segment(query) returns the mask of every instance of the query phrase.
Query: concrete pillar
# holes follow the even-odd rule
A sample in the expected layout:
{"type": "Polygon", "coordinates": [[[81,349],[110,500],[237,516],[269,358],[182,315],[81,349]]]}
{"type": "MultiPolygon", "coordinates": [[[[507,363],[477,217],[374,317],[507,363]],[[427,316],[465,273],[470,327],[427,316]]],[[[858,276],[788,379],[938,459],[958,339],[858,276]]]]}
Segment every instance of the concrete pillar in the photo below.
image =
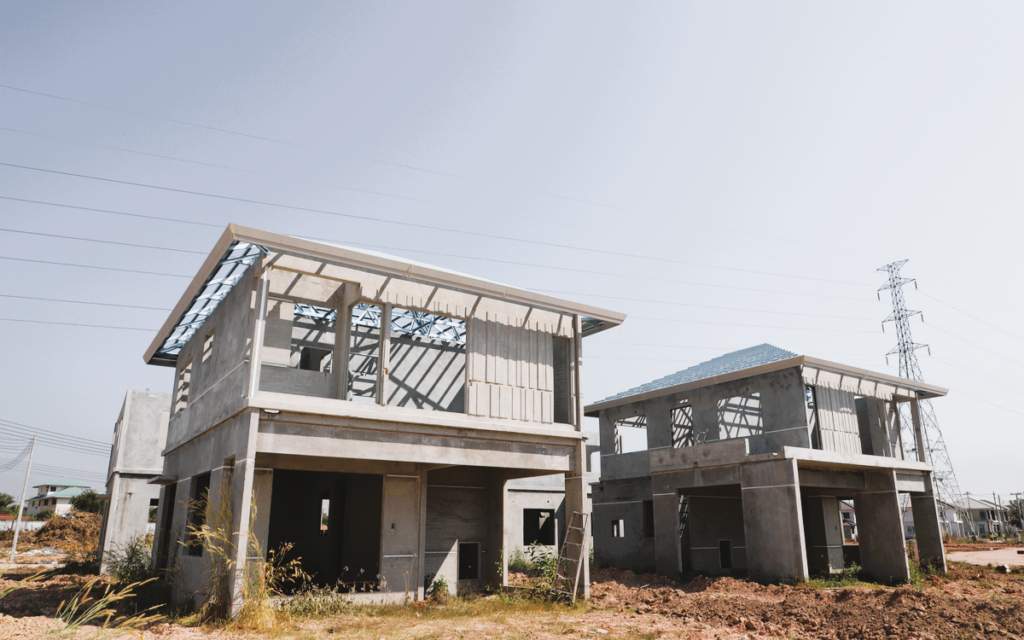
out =
{"type": "Polygon", "coordinates": [[[923,432],[923,427],[920,412],[919,401],[916,399],[911,399],[910,402],[912,421],[917,445],[917,457],[920,462],[928,463],[926,445],[923,432]]]}
{"type": "Polygon", "coordinates": [[[925,475],[926,493],[920,494],[911,494],[911,507],[921,566],[929,565],[943,573],[947,571],[942,538],[942,534],[933,487],[933,481],[930,473],[925,475]]]}
{"type": "Polygon", "coordinates": [[[877,580],[885,582],[903,582],[909,580],[909,567],[903,534],[902,517],[896,489],[895,470],[865,472],[865,490],[858,493],[855,499],[855,508],[859,534],[859,542],[862,568],[877,580]]]}
{"type": "Polygon", "coordinates": [[[377,404],[386,406],[389,393],[390,347],[392,308],[391,302],[381,305],[377,371],[377,404]]]}
{"type": "Polygon", "coordinates": [[[754,579],[774,581],[802,581],[809,577],[797,465],[795,459],[743,464],[740,469],[741,490],[748,573],[754,579]]]}
{"type": "Polygon", "coordinates": [[[648,450],[666,449],[672,447],[672,402],[666,398],[651,399],[645,403],[645,414],[647,421],[647,426],[646,430],[648,450]]]}
{"type": "Polygon", "coordinates": [[[274,469],[264,469],[256,468],[253,475],[252,494],[251,534],[254,545],[259,551],[252,556],[260,555],[267,560],[269,550],[269,528],[270,524],[273,481],[274,469]]]}
{"type": "Polygon", "coordinates": [[[804,496],[802,501],[808,562],[808,568],[811,575],[826,575],[844,569],[843,554],[843,539],[842,524],[838,500],[835,496],[804,496]]]}
{"type": "Polygon", "coordinates": [[[480,562],[480,582],[493,587],[507,586],[508,543],[509,539],[505,519],[505,508],[508,498],[505,470],[493,469],[487,473],[486,490],[486,536],[480,562]]]}
{"type": "Polygon", "coordinates": [[[659,483],[655,481],[653,498],[655,533],[655,562],[657,574],[677,579],[680,575],[680,556],[681,550],[679,536],[679,500],[677,491],[670,491],[665,488],[658,488],[659,483]]]}

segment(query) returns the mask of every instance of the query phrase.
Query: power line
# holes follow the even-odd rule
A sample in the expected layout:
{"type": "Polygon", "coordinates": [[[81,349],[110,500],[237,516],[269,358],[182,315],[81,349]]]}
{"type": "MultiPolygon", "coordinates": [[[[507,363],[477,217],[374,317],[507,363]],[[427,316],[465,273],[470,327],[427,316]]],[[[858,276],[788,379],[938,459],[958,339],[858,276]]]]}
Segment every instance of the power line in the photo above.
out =
{"type": "Polygon", "coordinates": [[[962,337],[945,330],[937,326],[933,323],[929,323],[930,327],[942,333],[976,348],[995,357],[1005,361],[1018,367],[1024,368],[1024,364],[1021,363],[990,350],[983,347],[962,337]]]}
{"type": "MultiPolygon", "coordinates": [[[[274,178],[281,177],[269,173],[225,165],[141,151],[89,142],[6,127],[0,127],[0,130],[92,147],[145,156],[208,167],[274,178]]],[[[303,183],[388,197],[424,203],[450,208],[454,206],[450,204],[346,186],[308,180],[286,175],[287,179],[303,183]]],[[[702,243],[707,248],[713,248],[717,251],[791,262],[798,261],[783,257],[761,254],[702,243]]],[[[558,222],[552,222],[559,225],[613,233],[612,229],[596,229],[592,226],[558,222]]],[[[523,218],[549,224],[553,221],[532,218],[523,218]]],[[[714,225],[705,225],[714,228],[721,228],[714,225]]]]}
{"type": "Polygon", "coordinates": [[[117,304],[89,301],[72,300],[52,298],[23,296],[8,294],[0,294],[0,297],[18,299],[52,302],[79,304],[133,309],[162,311],[167,312],[172,309],[145,306],[117,304]]]}
{"type": "Polygon", "coordinates": [[[1024,338],[1006,331],[967,312],[926,293],[921,291],[917,291],[922,295],[931,299],[964,315],[972,319],[1015,339],[1024,341],[1024,338]]]}
{"type": "Polygon", "coordinates": [[[19,202],[36,204],[87,211],[154,220],[209,227],[222,229],[227,225],[200,222],[157,216],[132,213],[100,208],[89,207],[44,201],[6,196],[0,196],[0,199],[19,202]]]}
{"type": "Polygon", "coordinates": [[[72,323],[52,321],[35,320],[8,318],[4,318],[0,317],[0,321],[16,322],[32,324],[41,324],[67,326],[110,329],[150,332],[150,333],[158,331],[159,329],[116,326],[79,323],[72,323]]]}
{"type": "Polygon", "coordinates": [[[12,229],[4,228],[0,228],[0,232],[20,234],[54,238],[115,245],[130,247],[185,253],[191,254],[206,255],[206,252],[139,244],[129,243],[116,241],[86,238],[80,237],[12,229]]]}
{"type": "Polygon", "coordinates": [[[0,260],[4,260],[42,264],[71,267],[112,271],[137,274],[152,275],[182,278],[191,278],[194,276],[166,273],[107,267],[50,261],[4,256],[0,256],[0,260]]]}
{"type": "Polygon", "coordinates": [[[95,445],[109,449],[110,444],[100,441],[94,439],[86,438],[48,429],[33,426],[0,417],[0,424],[5,424],[11,427],[16,427],[30,432],[37,435],[45,436],[47,435],[54,436],[69,440],[76,440],[91,445],[95,445]]]}
{"type": "MultiPolygon", "coordinates": [[[[0,87],[9,90],[128,114],[221,133],[313,151],[331,153],[340,153],[335,150],[326,149],[304,144],[176,119],[67,97],[23,88],[0,83],[0,87]]],[[[652,214],[640,210],[557,194],[471,177],[348,153],[340,154],[359,160],[435,175],[526,192],[538,195],[619,211],[647,216],[652,214]]],[[[773,236],[740,229],[734,229],[699,221],[700,225],[715,229],[800,245],[804,244],[790,238],[773,236]]]]}
{"type": "Polygon", "coordinates": [[[610,255],[736,272],[858,286],[869,286],[864,283],[779,273],[677,260],[655,256],[635,254],[511,237],[451,228],[379,218],[374,216],[346,213],[309,207],[305,207],[219,194],[103,177],[5,162],[0,162],[0,166],[4,166],[26,170],[139,187],[245,203],[341,217],[383,224],[451,233],[565,249],[587,252],[604,255],[610,255]]]}

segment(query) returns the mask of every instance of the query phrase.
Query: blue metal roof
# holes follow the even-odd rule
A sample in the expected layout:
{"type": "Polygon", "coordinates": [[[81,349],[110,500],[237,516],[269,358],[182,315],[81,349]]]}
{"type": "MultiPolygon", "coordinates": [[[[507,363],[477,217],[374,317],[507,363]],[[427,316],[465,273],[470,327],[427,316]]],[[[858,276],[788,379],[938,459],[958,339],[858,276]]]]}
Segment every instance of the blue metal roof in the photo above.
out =
{"type": "Polygon", "coordinates": [[[705,379],[786,359],[797,357],[798,354],[767,344],[763,344],[726,354],[705,362],[606,398],[599,403],[649,392],[699,380],[705,379]]]}

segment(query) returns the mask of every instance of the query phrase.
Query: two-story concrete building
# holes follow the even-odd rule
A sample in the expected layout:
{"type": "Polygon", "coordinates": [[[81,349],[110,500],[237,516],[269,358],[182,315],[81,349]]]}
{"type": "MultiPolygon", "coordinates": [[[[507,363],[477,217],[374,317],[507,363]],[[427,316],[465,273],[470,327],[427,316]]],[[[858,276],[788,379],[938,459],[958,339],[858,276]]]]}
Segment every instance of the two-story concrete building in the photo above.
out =
{"type": "MultiPolygon", "coordinates": [[[[565,512],[588,513],[582,391],[582,338],[622,323],[624,315],[399,258],[230,225],[144,355],[147,363],[175,368],[175,383],[166,443],[154,560],[157,570],[172,567],[184,593],[201,590],[205,550],[189,538],[189,527],[204,524],[229,501],[236,560],[229,590],[238,607],[244,566],[284,543],[320,583],[354,585],[382,598],[391,595],[421,597],[431,576],[443,575],[451,585],[499,584],[505,582],[509,533],[506,521],[507,483],[513,479],[564,473],[565,512]],[[244,543],[250,536],[259,543],[256,551],[244,543]],[[204,510],[199,500],[208,493],[211,502],[204,510]]],[[[582,589],[590,585],[584,561],[582,589]]]]}
{"type": "Polygon", "coordinates": [[[857,540],[856,553],[864,570],[881,580],[908,580],[909,568],[904,544],[899,493],[909,493],[921,560],[946,569],[929,464],[924,460],[903,460],[899,405],[908,402],[919,451],[924,451],[917,402],[947,394],[943,388],[795,354],[766,344],[725,355],[587,406],[586,415],[599,417],[601,434],[601,481],[593,490],[595,562],[674,577],[692,571],[747,574],[757,579],[794,581],[844,568],[844,530],[839,501],[848,501],[854,505],[857,540]],[[646,429],[647,450],[622,453],[619,429],[646,429]]]}

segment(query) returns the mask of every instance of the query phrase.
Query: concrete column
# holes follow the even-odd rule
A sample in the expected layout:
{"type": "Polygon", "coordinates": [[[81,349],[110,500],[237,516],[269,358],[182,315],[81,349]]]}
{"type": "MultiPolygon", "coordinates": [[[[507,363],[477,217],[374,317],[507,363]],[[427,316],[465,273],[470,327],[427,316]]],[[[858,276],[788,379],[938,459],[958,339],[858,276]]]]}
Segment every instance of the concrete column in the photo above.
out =
{"type": "Polygon", "coordinates": [[[383,406],[387,404],[389,381],[390,359],[390,342],[392,307],[391,303],[385,303],[381,307],[378,355],[377,388],[377,403],[383,406]]]}
{"type": "Polygon", "coordinates": [[[865,490],[858,493],[855,499],[855,507],[859,536],[861,563],[863,569],[877,580],[888,582],[901,582],[909,580],[909,567],[903,534],[902,519],[896,488],[895,470],[887,471],[865,472],[865,490]]]}
{"type": "Polygon", "coordinates": [[[567,554],[571,557],[574,551],[579,554],[577,558],[580,564],[577,598],[586,599],[590,597],[589,563],[589,534],[593,527],[591,499],[587,497],[589,486],[586,479],[584,454],[585,450],[584,444],[581,440],[576,449],[575,469],[565,475],[565,516],[566,530],[563,535],[565,541],[582,545],[577,547],[570,547],[566,549],[567,554]],[[568,527],[572,521],[574,511],[588,515],[587,535],[583,536],[575,532],[569,532],[568,527]]]}
{"type": "Polygon", "coordinates": [[[748,573],[754,579],[774,581],[802,581],[809,577],[797,465],[795,460],[781,460],[740,465],[741,490],[748,573]]]}
{"type": "Polygon", "coordinates": [[[931,474],[925,475],[926,493],[920,494],[911,494],[911,507],[921,566],[929,565],[945,574],[947,569],[944,552],[941,527],[939,519],[931,474]]]}
{"type": "Polygon", "coordinates": [[[839,509],[838,499],[834,496],[804,496],[802,502],[809,571],[811,575],[825,575],[844,569],[843,552],[843,537],[841,515],[839,509]]]}
{"type": "Polygon", "coordinates": [[[654,450],[672,447],[672,402],[665,398],[652,399],[645,403],[645,415],[647,419],[647,440],[648,450],[654,450]]]}
{"type": "Polygon", "coordinates": [[[265,469],[255,468],[253,477],[252,494],[251,534],[254,544],[258,549],[258,553],[253,553],[253,556],[261,555],[266,560],[270,551],[269,546],[269,528],[270,524],[273,481],[274,469],[265,469]]]}
{"type": "Polygon", "coordinates": [[[917,445],[917,455],[920,462],[928,463],[926,445],[923,432],[923,427],[920,414],[919,400],[915,399],[910,399],[912,421],[917,445]]]}
{"type": "Polygon", "coordinates": [[[678,495],[676,491],[666,491],[658,493],[658,482],[654,482],[655,491],[653,498],[655,533],[655,559],[656,571],[658,575],[674,578],[678,578],[680,574],[680,555],[681,551],[679,533],[678,495]]]}
{"type": "Polygon", "coordinates": [[[486,525],[485,544],[481,554],[480,579],[481,583],[494,587],[507,585],[507,573],[509,538],[505,520],[505,510],[508,498],[507,491],[507,481],[504,470],[492,469],[487,473],[486,490],[486,525]]]}
{"type": "MultiPolygon", "coordinates": [[[[428,470],[424,467],[420,473],[420,500],[419,515],[420,519],[419,544],[417,553],[418,559],[417,593],[416,597],[419,602],[425,600],[427,566],[426,547],[427,514],[428,480],[428,470]]],[[[483,563],[483,557],[480,562],[483,563]]]]}
{"type": "Polygon", "coordinates": [[[338,388],[336,392],[336,397],[345,400],[351,400],[351,395],[349,389],[349,363],[351,347],[352,311],[353,307],[361,297],[361,288],[360,284],[346,283],[343,287],[341,296],[332,297],[333,307],[336,311],[335,334],[335,346],[333,358],[332,371],[337,374],[337,380],[338,388]]]}

